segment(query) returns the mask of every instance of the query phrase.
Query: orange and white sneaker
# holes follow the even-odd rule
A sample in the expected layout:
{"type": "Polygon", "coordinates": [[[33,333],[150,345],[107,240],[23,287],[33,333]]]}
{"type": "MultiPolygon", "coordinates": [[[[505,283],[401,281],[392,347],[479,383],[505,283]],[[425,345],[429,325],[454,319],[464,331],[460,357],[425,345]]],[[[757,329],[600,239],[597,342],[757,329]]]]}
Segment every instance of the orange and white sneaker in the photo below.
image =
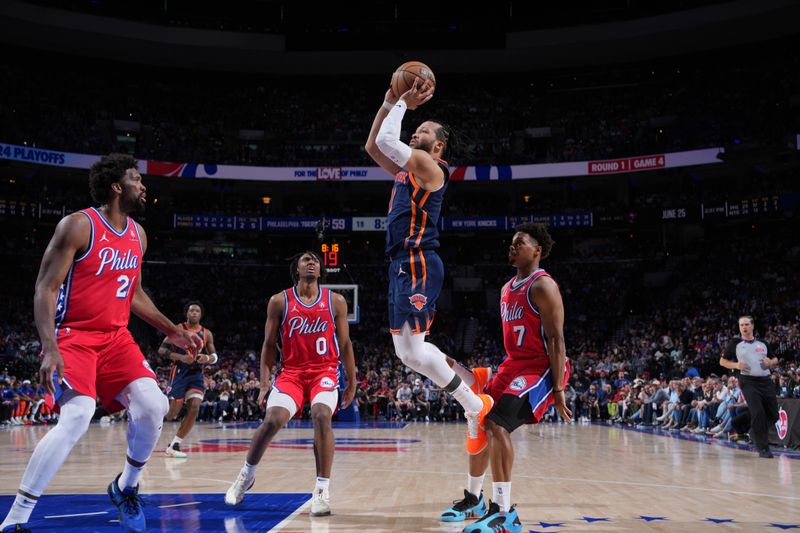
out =
{"type": "Polygon", "coordinates": [[[492,398],[485,394],[477,394],[483,403],[482,409],[478,412],[465,413],[468,427],[466,443],[466,450],[471,455],[475,455],[484,450],[488,443],[488,437],[485,430],[484,424],[484,420],[486,416],[492,408],[494,402],[492,398]]]}
{"type": "Polygon", "coordinates": [[[477,395],[483,393],[485,387],[492,377],[492,367],[480,367],[471,369],[471,371],[476,381],[470,386],[471,390],[477,395]]]}

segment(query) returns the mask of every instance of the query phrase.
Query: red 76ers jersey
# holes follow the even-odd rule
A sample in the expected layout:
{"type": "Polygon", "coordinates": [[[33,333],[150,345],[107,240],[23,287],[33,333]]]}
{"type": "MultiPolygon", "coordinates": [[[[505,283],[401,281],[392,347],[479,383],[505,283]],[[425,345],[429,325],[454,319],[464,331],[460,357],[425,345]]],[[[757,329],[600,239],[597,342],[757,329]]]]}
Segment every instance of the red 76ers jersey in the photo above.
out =
{"type": "Polygon", "coordinates": [[[128,216],[125,228],[119,233],[94,207],[79,211],[90,220],[91,232],[88,249],[82,254],[74,258],[73,263],[60,289],[56,307],[56,327],[88,331],[111,331],[128,326],[131,303],[135,289],[139,281],[143,251],[136,223],[128,216]]]}
{"type": "Polygon", "coordinates": [[[500,308],[503,332],[504,346],[510,360],[548,360],[547,341],[538,310],[528,296],[530,286],[538,279],[544,276],[550,276],[542,269],[538,269],[522,280],[517,280],[516,276],[504,285],[501,291],[501,301],[500,308]]]}
{"type": "Polygon", "coordinates": [[[332,294],[329,289],[320,288],[317,300],[309,305],[303,303],[293,287],[283,291],[285,306],[281,326],[282,355],[284,370],[302,370],[338,367],[339,361],[339,348],[336,336],[332,294]]]}

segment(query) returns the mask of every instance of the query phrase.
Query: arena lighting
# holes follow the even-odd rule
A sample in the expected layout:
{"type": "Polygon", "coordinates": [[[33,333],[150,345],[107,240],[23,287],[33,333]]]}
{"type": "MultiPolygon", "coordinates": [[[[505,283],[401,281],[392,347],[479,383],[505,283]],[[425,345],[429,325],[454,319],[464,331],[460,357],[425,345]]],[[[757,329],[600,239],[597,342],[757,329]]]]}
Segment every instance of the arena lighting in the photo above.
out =
{"type": "Polygon", "coordinates": [[[261,200],[264,205],[269,205],[271,202],[271,197],[267,196],[263,196],[261,200]]]}

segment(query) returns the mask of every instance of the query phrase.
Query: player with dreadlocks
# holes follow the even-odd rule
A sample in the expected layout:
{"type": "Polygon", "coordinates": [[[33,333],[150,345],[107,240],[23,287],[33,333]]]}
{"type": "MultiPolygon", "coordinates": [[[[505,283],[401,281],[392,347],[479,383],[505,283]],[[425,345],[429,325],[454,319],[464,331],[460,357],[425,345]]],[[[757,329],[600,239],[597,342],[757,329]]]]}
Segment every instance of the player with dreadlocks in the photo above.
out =
{"type": "Polygon", "coordinates": [[[261,388],[258,400],[259,406],[266,409],[266,416],[254,435],[245,462],[237,478],[225,495],[225,502],[230,505],[238,505],[255,482],[255,470],[271,441],[280,429],[310,400],[314,434],[314,451],[317,475],[311,508],[311,516],[330,515],[329,486],[334,450],[334,441],[331,419],[339,404],[338,369],[341,354],[346,372],[347,384],[341,404],[344,409],[353,401],[356,388],[356,370],[347,317],[347,305],[343,296],[318,285],[324,268],[319,256],[315,252],[307,251],[294,257],[289,272],[295,285],[271,297],[268,304],[265,337],[261,353],[261,388]],[[275,362],[276,345],[279,333],[281,338],[283,368],[271,388],[270,372],[275,362]]]}

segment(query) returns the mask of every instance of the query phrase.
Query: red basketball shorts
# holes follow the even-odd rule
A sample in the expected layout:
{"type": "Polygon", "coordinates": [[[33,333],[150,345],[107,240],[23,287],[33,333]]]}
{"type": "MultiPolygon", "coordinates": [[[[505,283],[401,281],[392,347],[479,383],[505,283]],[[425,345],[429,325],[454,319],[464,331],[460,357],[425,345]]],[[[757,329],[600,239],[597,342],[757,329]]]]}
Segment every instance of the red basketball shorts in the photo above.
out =
{"type": "Polygon", "coordinates": [[[320,369],[299,370],[293,369],[289,370],[285,369],[278,375],[274,384],[275,391],[289,395],[301,411],[306,401],[312,401],[317,394],[321,392],[337,390],[338,384],[338,373],[336,367],[324,367],[320,369]]]}
{"type": "Polygon", "coordinates": [[[64,381],[60,391],[56,379],[56,401],[64,389],[72,389],[81,394],[94,398],[99,398],[104,407],[110,414],[125,408],[114,399],[128,384],[142,377],[147,377],[156,380],[156,376],[127,328],[121,328],[115,331],[105,332],[72,330],[68,328],[59,329],[57,340],[59,349],[64,360],[64,381]]]}
{"type": "MultiPolygon", "coordinates": [[[[527,398],[531,408],[534,423],[540,420],[549,406],[553,404],[552,391],[553,387],[549,360],[545,359],[535,360],[513,360],[507,359],[498,367],[498,371],[486,386],[485,393],[491,396],[497,405],[503,395],[511,395],[521,398],[527,398]]],[[[568,361],[564,376],[564,380],[559,388],[563,388],[569,380],[570,374],[570,366],[568,361]]]]}

